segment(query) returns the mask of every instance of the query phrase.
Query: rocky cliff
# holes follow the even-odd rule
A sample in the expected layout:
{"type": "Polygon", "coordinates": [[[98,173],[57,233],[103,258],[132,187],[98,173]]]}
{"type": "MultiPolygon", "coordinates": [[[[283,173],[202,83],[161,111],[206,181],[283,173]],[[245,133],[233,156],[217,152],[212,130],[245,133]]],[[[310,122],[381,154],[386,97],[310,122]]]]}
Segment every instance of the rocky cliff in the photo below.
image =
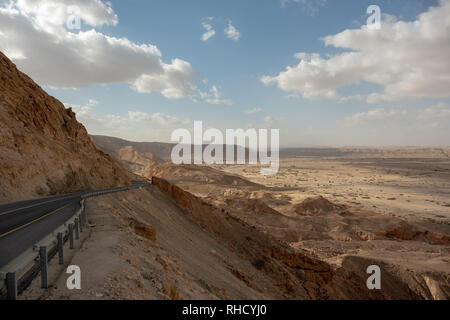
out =
{"type": "MultiPolygon", "coordinates": [[[[223,209],[217,208],[201,199],[166,180],[153,176],[153,185],[172,197],[180,208],[185,210],[186,214],[206,232],[212,235],[222,243],[227,245],[230,251],[237,253],[253,265],[266,277],[270,279],[286,298],[317,299],[325,299],[330,298],[331,287],[330,282],[334,275],[329,264],[314,258],[302,250],[296,250],[266,233],[262,233],[242,220],[223,209]]],[[[243,277],[251,288],[255,275],[251,278],[243,277]]]]}
{"type": "Polygon", "coordinates": [[[97,148],[110,155],[115,159],[120,162],[121,165],[130,172],[134,174],[133,180],[140,180],[145,178],[150,179],[157,171],[156,167],[165,162],[153,153],[147,150],[155,151],[159,154],[162,154],[153,147],[161,144],[164,147],[162,151],[164,154],[165,144],[151,143],[145,143],[131,142],[117,138],[101,136],[91,136],[94,143],[97,148]]]}
{"type": "Polygon", "coordinates": [[[130,183],[128,173],[110,156],[96,149],[84,126],[77,121],[74,112],[70,109],[66,109],[62,103],[50,96],[31,79],[19,70],[5,55],[0,52],[0,202],[8,202],[55,194],[91,189],[115,187],[121,185],[126,185],[130,183]]]}

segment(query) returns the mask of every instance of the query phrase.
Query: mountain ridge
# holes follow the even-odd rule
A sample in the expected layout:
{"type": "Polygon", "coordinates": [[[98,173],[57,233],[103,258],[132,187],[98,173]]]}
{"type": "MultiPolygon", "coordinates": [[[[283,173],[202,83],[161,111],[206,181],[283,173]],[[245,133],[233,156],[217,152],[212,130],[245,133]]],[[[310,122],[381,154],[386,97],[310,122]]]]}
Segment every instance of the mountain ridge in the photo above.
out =
{"type": "Polygon", "coordinates": [[[0,189],[0,202],[11,202],[50,195],[73,192],[89,189],[96,189],[113,187],[130,184],[128,173],[109,155],[99,150],[95,147],[84,126],[77,121],[75,113],[70,109],[66,109],[62,103],[48,94],[28,76],[21,71],[0,51],[0,121],[1,125],[0,130],[0,178],[2,182],[0,189]]]}

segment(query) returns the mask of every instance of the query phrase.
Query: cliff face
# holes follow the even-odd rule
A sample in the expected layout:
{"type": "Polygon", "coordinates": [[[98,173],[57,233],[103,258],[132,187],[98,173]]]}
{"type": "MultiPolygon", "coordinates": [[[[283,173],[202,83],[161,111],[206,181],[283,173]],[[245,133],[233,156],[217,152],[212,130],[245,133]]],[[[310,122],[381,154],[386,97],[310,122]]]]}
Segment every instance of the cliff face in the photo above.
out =
{"type": "MultiPolygon", "coordinates": [[[[131,173],[135,175],[132,179],[137,180],[141,180],[144,178],[151,178],[155,173],[156,167],[165,161],[147,150],[156,150],[154,146],[157,145],[164,145],[166,144],[152,143],[143,143],[131,142],[117,138],[101,136],[91,136],[92,141],[98,149],[110,155],[115,159],[120,162],[121,165],[131,173]]],[[[165,153],[164,147],[161,153],[165,153]]]]}
{"type": "Polygon", "coordinates": [[[0,202],[8,202],[61,193],[73,192],[81,190],[114,187],[121,185],[128,185],[130,181],[127,172],[111,157],[96,149],[83,125],[78,122],[74,113],[69,109],[65,109],[64,105],[56,99],[50,96],[31,79],[19,70],[5,55],[0,52],[0,202]]]}
{"type": "Polygon", "coordinates": [[[92,135],[91,137],[95,145],[98,149],[103,151],[113,156],[120,160],[121,155],[119,153],[120,149],[125,149],[130,147],[134,150],[140,154],[151,158],[151,160],[157,160],[158,162],[170,160],[171,156],[171,152],[175,144],[168,143],[150,142],[133,142],[118,138],[105,136],[92,135]]]}
{"type": "MultiPolygon", "coordinates": [[[[314,258],[302,250],[295,250],[284,243],[265,233],[262,233],[242,220],[223,209],[217,208],[201,199],[166,180],[153,176],[152,184],[172,197],[180,208],[185,210],[186,214],[206,232],[212,235],[222,243],[229,247],[229,251],[237,253],[258,269],[264,277],[271,280],[285,298],[318,299],[326,299],[331,297],[332,291],[331,283],[334,272],[329,264],[314,258]]],[[[256,275],[249,279],[243,277],[249,287],[253,286],[252,282],[256,279],[256,275]]]]}

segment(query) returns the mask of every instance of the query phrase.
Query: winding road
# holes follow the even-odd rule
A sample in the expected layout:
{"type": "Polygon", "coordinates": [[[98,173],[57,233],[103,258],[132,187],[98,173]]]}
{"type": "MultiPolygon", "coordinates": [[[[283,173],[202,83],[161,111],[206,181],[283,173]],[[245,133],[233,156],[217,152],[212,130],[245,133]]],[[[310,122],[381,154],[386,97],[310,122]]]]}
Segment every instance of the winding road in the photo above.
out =
{"type": "Polygon", "coordinates": [[[63,224],[73,216],[75,212],[80,209],[80,203],[83,198],[91,196],[128,190],[142,187],[148,185],[148,183],[135,183],[128,187],[82,192],[19,202],[0,205],[0,270],[10,262],[16,258],[29,248],[49,234],[59,226],[63,224]]]}

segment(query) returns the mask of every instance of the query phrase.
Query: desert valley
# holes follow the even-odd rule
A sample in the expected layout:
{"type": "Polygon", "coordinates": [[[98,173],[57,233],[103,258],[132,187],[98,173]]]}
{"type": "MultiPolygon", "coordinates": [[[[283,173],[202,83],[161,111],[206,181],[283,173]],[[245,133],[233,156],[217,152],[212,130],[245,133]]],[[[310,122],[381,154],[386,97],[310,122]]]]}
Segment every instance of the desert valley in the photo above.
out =
{"type": "Polygon", "coordinates": [[[280,169],[277,175],[261,176],[259,166],[239,165],[174,165],[170,160],[171,144],[135,142],[104,136],[89,136],[84,126],[77,122],[75,113],[50,96],[2,55],[1,60],[0,110],[1,130],[0,158],[2,183],[0,202],[5,203],[85,190],[129,185],[131,181],[148,181],[153,185],[87,200],[88,232],[70,258],[70,262],[79,266],[88,276],[83,278],[81,292],[71,292],[66,288],[64,269],[54,261],[50,263],[52,285],[48,291],[40,288],[37,278],[22,295],[21,299],[415,299],[450,299],[450,148],[313,148],[281,150],[280,169]],[[381,290],[368,290],[366,268],[376,264],[382,268],[381,290]]]}
{"type": "Polygon", "coordinates": [[[128,142],[114,138],[93,136],[94,143],[100,148],[112,154],[127,168],[154,180],[154,185],[173,196],[179,205],[186,210],[206,228],[215,230],[214,222],[200,215],[201,210],[205,216],[212,210],[216,210],[241,221],[250,227],[314,258],[327,263],[342,276],[353,272],[361,278],[359,284],[352,278],[353,289],[363,298],[369,291],[364,289],[364,268],[371,264],[382,264],[406,291],[402,293],[395,291],[389,293],[390,298],[401,295],[406,299],[410,293],[425,298],[446,299],[448,294],[450,222],[450,207],[448,201],[450,193],[450,172],[449,149],[395,148],[290,149],[282,151],[280,172],[274,176],[261,176],[259,166],[237,165],[194,166],[190,165],[175,166],[170,163],[170,145],[128,142]],[[194,199],[202,204],[200,208],[192,203],[194,199]],[[149,152],[159,145],[158,151],[149,152]]]}

